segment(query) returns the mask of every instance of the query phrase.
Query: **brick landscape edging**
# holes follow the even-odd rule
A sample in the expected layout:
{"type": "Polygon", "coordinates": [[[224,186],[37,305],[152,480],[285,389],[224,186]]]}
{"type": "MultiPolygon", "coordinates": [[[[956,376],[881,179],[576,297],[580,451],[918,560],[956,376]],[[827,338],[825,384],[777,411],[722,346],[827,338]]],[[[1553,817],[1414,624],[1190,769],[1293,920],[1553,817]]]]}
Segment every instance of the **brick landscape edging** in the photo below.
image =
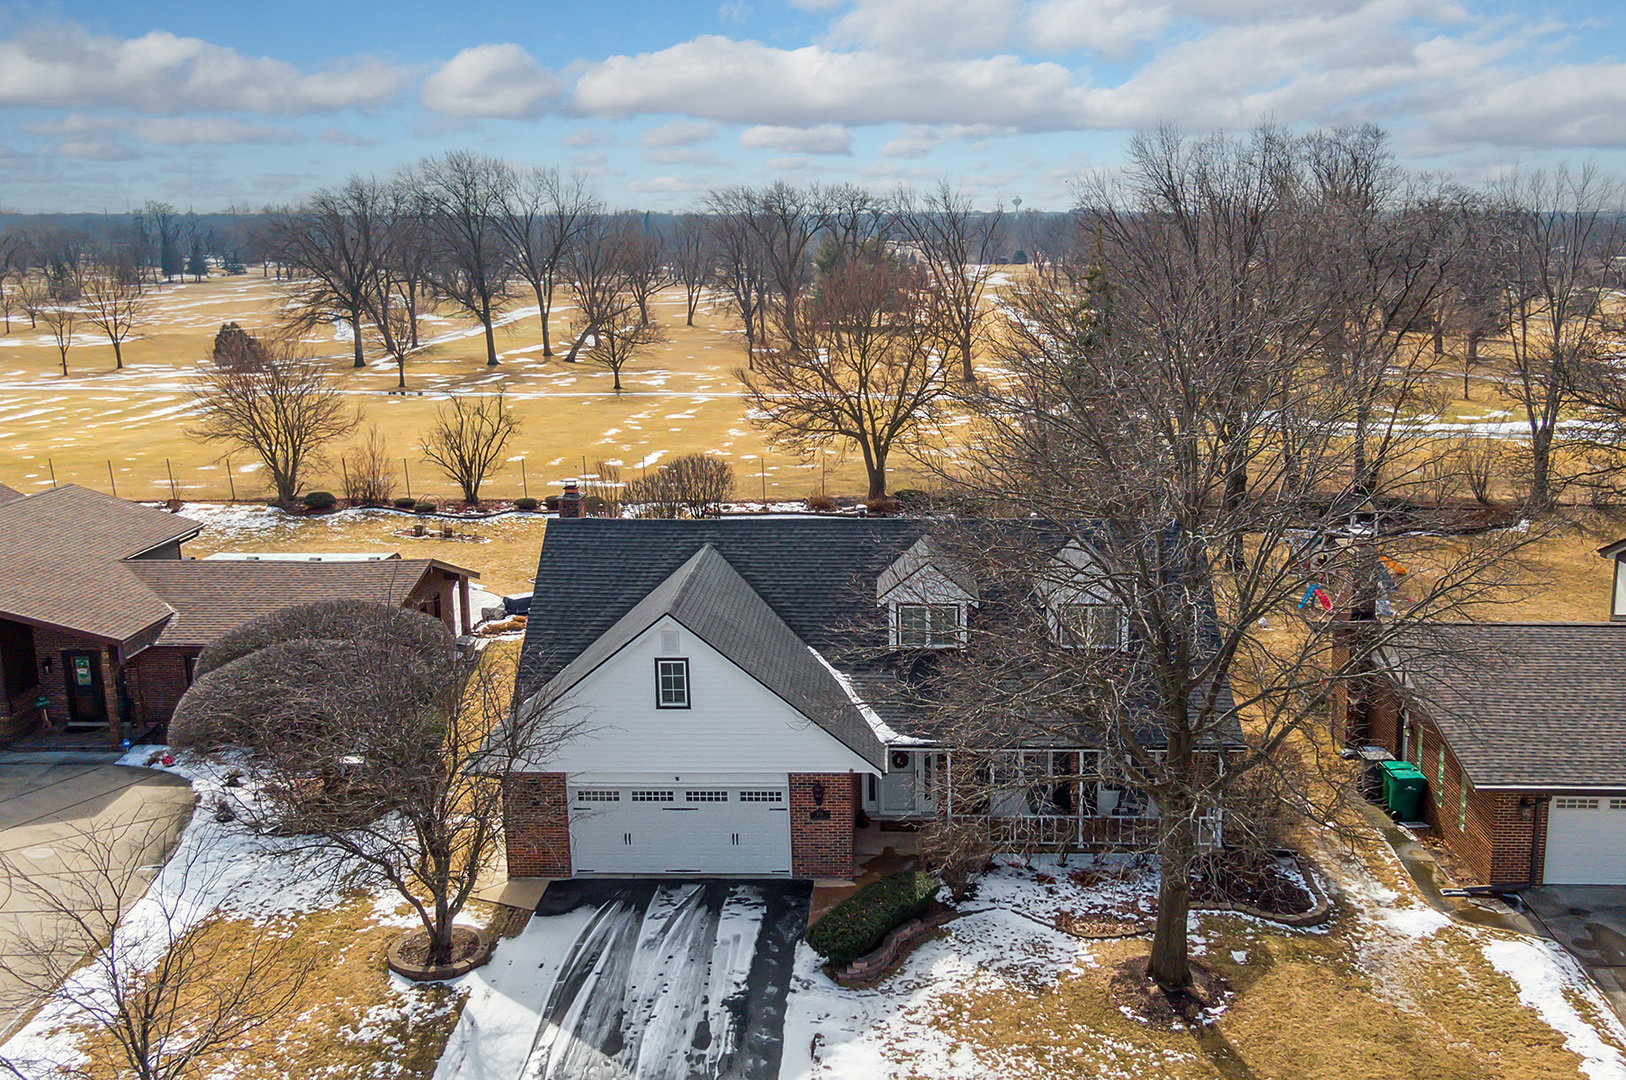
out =
{"type": "Polygon", "coordinates": [[[850,988],[861,988],[873,985],[916,946],[943,925],[960,917],[962,913],[954,908],[944,908],[936,912],[909,920],[890,931],[876,949],[839,967],[832,964],[825,964],[826,973],[838,984],[850,988]]]}

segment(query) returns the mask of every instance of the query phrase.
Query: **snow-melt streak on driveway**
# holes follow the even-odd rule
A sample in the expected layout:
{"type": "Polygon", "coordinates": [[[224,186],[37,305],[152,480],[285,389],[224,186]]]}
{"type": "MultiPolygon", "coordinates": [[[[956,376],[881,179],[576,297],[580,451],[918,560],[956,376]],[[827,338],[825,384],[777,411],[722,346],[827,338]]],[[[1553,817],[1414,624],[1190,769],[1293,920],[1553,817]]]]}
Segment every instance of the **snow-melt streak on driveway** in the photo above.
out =
{"type": "Polygon", "coordinates": [[[694,1078],[773,1080],[779,1070],[784,1012],[796,938],[806,923],[809,890],[805,884],[710,881],[667,882],[619,880],[558,882],[550,886],[537,910],[537,919],[581,917],[584,907],[591,912],[565,955],[542,1012],[541,1025],[522,1076],[539,1080],[690,1080],[694,1078]]]}

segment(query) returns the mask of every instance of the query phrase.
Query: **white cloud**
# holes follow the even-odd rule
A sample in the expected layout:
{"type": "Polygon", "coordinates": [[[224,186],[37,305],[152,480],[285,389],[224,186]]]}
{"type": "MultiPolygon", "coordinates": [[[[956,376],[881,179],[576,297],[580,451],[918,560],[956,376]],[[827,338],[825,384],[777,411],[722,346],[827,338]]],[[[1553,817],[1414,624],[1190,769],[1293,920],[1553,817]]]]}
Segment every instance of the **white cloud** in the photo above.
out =
{"type": "Polygon", "coordinates": [[[134,150],[114,139],[85,139],[64,141],[53,150],[56,156],[66,158],[96,161],[115,161],[135,159],[137,155],[134,150]]]}
{"type": "Polygon", "coordinates": [[[768,149],[797,154],[851,155],[853,146],[852,133],[838,125],[822,125],[808,128],[764,125],[750,128],[740,134],[739,145],[746,149],[768,149]]]}
{"type": "Polygon", "coordinates": [[[583,128],[573,132],[561,139],[563,145],[573,148],[583,148],[611,144],[616,141],[615,133],[605,128],[583,128]]]}
{"type": "Polygon", "coordinates": [[[1471,91],[1425,114],[1423,137],[1435,142],[1432,151],[1450,151],[1481,144],[1523,148],[1626,148],[1626,64],[1601,62],[1587,65],[1562,65],[1515,80],[1502,79],[1486,74],[1471,91]]]}
{"type": "Polygon", "coordinates": [[[932,150],[954,142],[972,139],[982,139],[999,133],[999,129],[986,125],[904,125],[880,148],[879,153],[881,157],[902,158],[915,158],[924,156],[932,150]]]}
{"type": "Polygon", "coordinates": [[[370,147],[378,144],[379,139],[363,136],[354,132],[334,127],[330,127],[323,130],[318,136],[319,141],[330,144],[357,147],[370,147]]]}
{"type": "Polygon", "coordinates": [[[615,118],[641,114],[678,113],[722,122],[797,128],[829,124],[926,123],[988,123],[1042,131],[1088,125],[1078,89],[1069,70],[1054,63],[1028,63],[1011,56],[955,61],[924,61],[869,52],[838,52],[816,45],[789,51],[718,36],[702,36],[655,53],[612,57],[588,68],[577,83],[571,105],[577,112],[615,118]]]}
{"type": "Polygon", "coordinates": [[[56,120],[41,121],[22,125],[23,130],[38,134],[127,136],[143,142],[162,145],[291,143],[301,140],[298,132],[286,125],[276,126],[229,117],[165,117],[75,114],[56,120]]]}
{"type": "Polygon", "coordinates": [[[1169,26],[1172,16],[1168,6],[1144,3],[1139,0],[1039,0],[1027,15],[1025,36],[1031,47],[1044,54],[1064,53],[1082,49],[1113,59],[1127,55],[1133,48],[1153,39],[1169,26]]]}
{"type": "Polygon", "coordinates": [[[462,117],[519,119],[538,117],[547,112],[563,90],[559,79],[540,65],[529,53],[515,43],[481,45],[464,49],[426,79],[420,92],[420,102],[426,107],[439,112],[462,117]]]}
{"type": "Polygon", "coordinates": [[[732,163],[706,148],[677,146],[646,149],[641,156],[646,163],[661,165],[681,165],[715,167],[731,167],[732,163]]]}
{"type": "Polygon", "coordinates": [[[829,33],[829,44],[870,46],[888,51],[922,55],[984,55],[1001,50],[1009,39],[1023,0],[855,0],[851,8],[832,23],[829,33]]]}
{"type": "Polygon", "coordinates": [[[0,42],[0,107],[66,108],[75,109],[115,106],[170,114],[195,109],[290,116],[381,104],[397,96],[409,80],[409,72],[377,61],[357,60],[309,74],[286,62],[265,57],[255,58],[200,40],[157,30],[132,39],[90,35],[73,23],[35,26],[0,42]]]}
{"type": "Polygon", "coordinates": [[[715,124],[695,122],[673,122],[650,129],[640,137],[640,143],[647,147],[664,147],[691,146],[714,139],[717,133],[715,124]]]}

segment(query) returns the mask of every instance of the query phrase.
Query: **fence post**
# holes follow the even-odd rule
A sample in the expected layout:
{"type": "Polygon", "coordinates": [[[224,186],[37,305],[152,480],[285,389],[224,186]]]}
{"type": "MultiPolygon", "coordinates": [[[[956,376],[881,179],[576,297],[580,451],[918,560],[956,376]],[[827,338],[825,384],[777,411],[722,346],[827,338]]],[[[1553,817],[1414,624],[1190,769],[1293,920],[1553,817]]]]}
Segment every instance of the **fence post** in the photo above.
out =
{"type": "Polygon", "coordinates": [[[759,467],[761,479],[762,491],[762,500],[765,506],[766,504],[765,457],[759,457],[759,467]]]}
{"type": "Polygon", "coordinates": [[[522,466],[522,492],[523,496],[528,498],[528,488],[527,465],[526,460],[523,456],[521,460],[522,466]]]}
{"type": "Polygon", "coordinates": [[[225,458],[231,500],[234,504],[237,500],[235,492],[235,485],[233,472],[230,457],[225,458]]]}
{"type": "Polygon", "coordinates": [[[54,471],[54,461],[48,457],[48,468],[50,472],[53,488],[58,486],[54,471]]]}
{"type": "Polygon", "coordinates": [[[407,496],[411,498],[410,475],[407,458],[403,457],[403,474],[405,482],[407,496]]]}
{"type": "Polygon", "coordinates": [[[170,459],[166,458],[166,471],[168,475],[171,492],[171,500],[178,500],[178,493],[173,475],[170,459]]]}

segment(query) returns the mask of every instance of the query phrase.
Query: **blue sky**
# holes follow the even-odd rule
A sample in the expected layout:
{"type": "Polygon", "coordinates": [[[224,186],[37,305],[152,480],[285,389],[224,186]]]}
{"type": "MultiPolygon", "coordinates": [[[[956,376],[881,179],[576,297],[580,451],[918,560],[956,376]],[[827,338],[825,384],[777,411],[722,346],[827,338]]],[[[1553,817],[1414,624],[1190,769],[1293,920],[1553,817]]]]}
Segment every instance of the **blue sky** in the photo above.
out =
{"type": "Polygon", "coordinates": [[[0,5],[0,209],[119,211],[156,198],[201,211],[289,202],[353,172],[383,174],[426,155],[457,148],[585,172],[615,207],[683,208],[718,186],[774,179],[858,182],[880,189],[947,178],[986,205],[1020,196],[1028,207],[1065,207],[1070,179],[1117,163],[1128,132],[1169,120],[1190,131],[1246,128],[1266,118],[1299,129],[1364,121],[1384,126],[1407,163],[1472,181],[1565,159],[1626,167],[1626,14],[1606,0],[1535,5],[1469,0],[730,0],[726,2],[456,3],[284,0],[276,5],[175,0],[147,6],[125,2],[0,5]]]}

